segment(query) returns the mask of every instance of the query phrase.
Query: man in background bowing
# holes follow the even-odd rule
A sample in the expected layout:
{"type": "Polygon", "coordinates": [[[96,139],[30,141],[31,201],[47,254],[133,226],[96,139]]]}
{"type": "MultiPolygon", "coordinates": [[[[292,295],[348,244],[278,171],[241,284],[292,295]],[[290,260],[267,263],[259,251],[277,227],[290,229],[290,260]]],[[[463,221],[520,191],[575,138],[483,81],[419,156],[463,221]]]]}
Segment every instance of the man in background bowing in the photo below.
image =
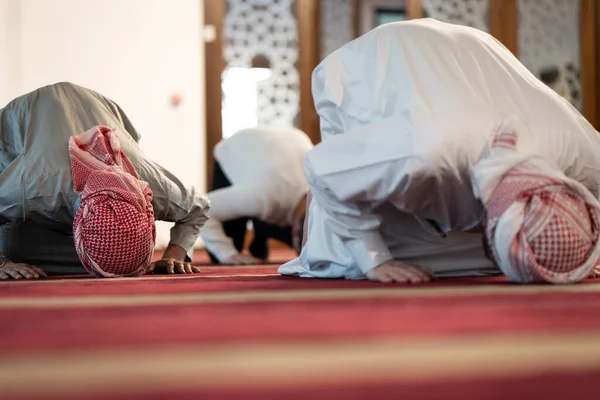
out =
{"type": "Polygon", "coordinates": [[[213,261],[225,264],[251,264],[262,263],[269,255],[268,240],[274,238],[299,251],[302,241],[302,229],[306,207],[306,194],[309,188],[304,175],[302,163],[304,156],[313,146],[307,135],[298,129],[261,126],[242,130],[217,144],[214,153],[215,164],[212,187],[208,195],[211,205],[208,221],[202,231],[201,236],[213,261]],[[248,220],[253,224],[254,236],[248,250],[250,254],[242,253],[248,220]]]}

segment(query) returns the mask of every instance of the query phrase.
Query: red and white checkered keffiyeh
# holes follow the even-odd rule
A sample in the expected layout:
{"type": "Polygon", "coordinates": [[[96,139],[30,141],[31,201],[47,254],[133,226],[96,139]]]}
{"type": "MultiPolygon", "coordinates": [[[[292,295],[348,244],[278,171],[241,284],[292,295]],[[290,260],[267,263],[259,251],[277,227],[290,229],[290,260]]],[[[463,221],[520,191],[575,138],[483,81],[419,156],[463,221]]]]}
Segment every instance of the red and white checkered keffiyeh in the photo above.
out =
{"type": "Polygon", "coordinates": [[[138,276],[143,273],[151,261],[155,243],[156,234],[153,208],[151,204],[152,194],[147,182],[141,181],[129,159],[121,150],[118,138],[112,129],[104,126],[98,126],[70,138],[69,145],[74,190],[82,199],[75,217],[73,227],[75,247],[81,262],[89,273],[96,277],[138,276]]]}
{"type": "Polygon", "coordinates": [[[517,152],[517,133],[514,120],[502,125],[496,133],[491,144],[490,156],[475,166],[474,183],[486,208],[485,232],[490,253],[501,270],[514,282],[523,282],[575,283],[589,276],[597,265],[600,258],[600,247],[598,239],[600,224],[600,204],[583,185],[566,177],[562,172],[538,158],[523,155],[517,152]]]}

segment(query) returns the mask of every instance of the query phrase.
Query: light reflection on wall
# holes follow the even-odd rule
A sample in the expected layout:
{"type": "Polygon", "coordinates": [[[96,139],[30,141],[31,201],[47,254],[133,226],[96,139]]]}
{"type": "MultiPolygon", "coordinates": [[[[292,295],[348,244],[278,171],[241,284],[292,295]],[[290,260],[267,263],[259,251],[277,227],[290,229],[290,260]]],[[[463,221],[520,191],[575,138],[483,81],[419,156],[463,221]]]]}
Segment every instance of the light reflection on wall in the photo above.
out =
{"type": "Polygon", "coordinates": [[[228,138],[236,132],[242,129],[253,127],[258,125],[258,82],[269,80],[273,74],[272,70],[267,68],[254,68],[230,67],[223,72],[222,79],[223,101],[222,109],[223,133],[223,138],[228,138]]]}

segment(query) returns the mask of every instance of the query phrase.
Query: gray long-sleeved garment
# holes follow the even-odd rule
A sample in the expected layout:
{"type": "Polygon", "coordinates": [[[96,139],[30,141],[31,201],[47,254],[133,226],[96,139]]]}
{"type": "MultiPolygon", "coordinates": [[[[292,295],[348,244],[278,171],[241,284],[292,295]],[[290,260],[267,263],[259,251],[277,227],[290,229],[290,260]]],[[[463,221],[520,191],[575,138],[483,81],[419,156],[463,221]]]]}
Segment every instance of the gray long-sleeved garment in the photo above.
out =
{"type": "Polygon", "coordinates": [[[71,232],[74,216],[79,205],[79,197],[74,193],[68,149],[68,141],[71,136],[81,133],[97,125],[105,125],[115,130],[124,152],[131,160],[142,180],[148,182],[153,194],[153,204],[156,220],[176,222],[171,231],[171,242],[189,251],[196,240],[207,218],[209,203],[205,196],[197,194],[195,189],[186,187],[171,173],[145,157],[138,145],[139,135],[118,105],[98,93],[70,83],[59,83],[41,88],[16,99],[0,110],[0,225],[10,222],[31,221],[66,233],[71,232]]]}

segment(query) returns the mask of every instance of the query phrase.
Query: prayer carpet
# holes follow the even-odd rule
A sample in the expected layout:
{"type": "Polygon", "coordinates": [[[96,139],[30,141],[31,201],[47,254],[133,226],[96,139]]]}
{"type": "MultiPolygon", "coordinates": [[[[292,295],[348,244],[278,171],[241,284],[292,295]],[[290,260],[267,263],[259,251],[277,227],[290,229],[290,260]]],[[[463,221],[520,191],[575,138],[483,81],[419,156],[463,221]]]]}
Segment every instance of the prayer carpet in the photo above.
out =
{"type": "Polygon", "coordinates": [[[0,282],[0,399],[339,399],[403,398],[408,399],[568,399],[593,399],[600,376],[600,280],[590,280],[576,286],[514,285],[499,277],[442,280],[421,285],[378,284],[364,281],[318,280],[282,277],[276,273],[277,264],[256,266],[205,266],[201,274],[182,276],[151,276],[121,279],[89,279],[82,277],[63,277],[38,281],[0,282]]]}

